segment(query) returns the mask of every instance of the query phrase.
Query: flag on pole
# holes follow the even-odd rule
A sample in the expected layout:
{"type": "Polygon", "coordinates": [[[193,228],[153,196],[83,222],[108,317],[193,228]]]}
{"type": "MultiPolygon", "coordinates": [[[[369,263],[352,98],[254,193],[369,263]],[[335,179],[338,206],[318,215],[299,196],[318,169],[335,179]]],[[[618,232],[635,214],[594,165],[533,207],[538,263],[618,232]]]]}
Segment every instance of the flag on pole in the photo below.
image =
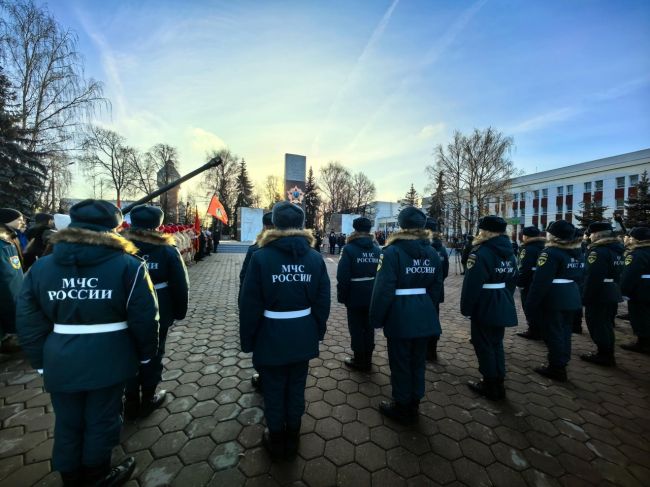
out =
{"type": "Polygon", "coordinates": [[[216,194],[212,196],[212,197],[208,207],[207,214],[212,216],[225,224],[228,224],[228,217],[226,213],[225,209],[222,204],[219,200],[216,194]]]}

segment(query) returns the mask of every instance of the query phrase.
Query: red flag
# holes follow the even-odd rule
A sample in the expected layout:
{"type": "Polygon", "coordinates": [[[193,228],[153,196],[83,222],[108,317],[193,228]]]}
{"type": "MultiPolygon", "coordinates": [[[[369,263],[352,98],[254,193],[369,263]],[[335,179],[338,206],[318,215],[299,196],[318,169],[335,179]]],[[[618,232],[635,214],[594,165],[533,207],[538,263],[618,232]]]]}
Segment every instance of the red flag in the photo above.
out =
{"type": "Polygon", "coordinates": [[[208,207],[207,214],[210,215],[228,225],[228,217],[226,213],[225,209],[215,193],[212,198],[208,207]]]}

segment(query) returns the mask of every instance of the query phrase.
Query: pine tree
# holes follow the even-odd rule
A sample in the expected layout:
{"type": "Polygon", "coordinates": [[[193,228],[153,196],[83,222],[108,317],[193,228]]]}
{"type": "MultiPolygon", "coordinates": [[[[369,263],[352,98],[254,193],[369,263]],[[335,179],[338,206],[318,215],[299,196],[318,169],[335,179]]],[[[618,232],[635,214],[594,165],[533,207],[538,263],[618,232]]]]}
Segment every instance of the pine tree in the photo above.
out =
{"type": "Polygon", "coordinates": [[[442,173],[438,173],[436,184],[436,188],[434,192],[431,196],[431,202],[427,212],[429,216],[437,220],[438,221],[442,220],[444,211],[444,197],[445,187],[444,176],[442,173]]]}
{"type": "Polygon", "coordinates": [[[576,215],[576,219],[580,222],[580,227],[586,230],[591,223],[600,222],[610,220],[604,217],[604,213],[609,208],[591,200],[590,202],[584,202],[580,203],[581,210],[581,216],[576,215]]]}
{"type": "Polygon", "coordinates": [[[636,186],[636,195],[633,197],[629,197],[625,204],[625,226],[630,229],[639,226],[646,226],[650,225],[650,201],[648,173],[646,169],[642,174],[636,186]]]}
{"type": "Polygon", "coordinates": [[[27,131],[19,128],[18,118],[11,110],[15,97],[11,89],[10,82],[0,69],[0,169],[0,207],[10,207],[29,214],[34,210],[34,205],[43,189],[47,171],[42,161],[42,155],[25,149],[29,135],[27,131]]]}
{"type": "Polygon", "coordinates": [[[243,158],[239,164],[239,172],[236,178],[236,184],[235,188],[237,196],[236,198],[234,211],[232,216],[233,218],[233,228],[237,229],[238,217],[238,209],[242,207],[251,207],[253,200],[253,185],[249,178],[245,161],[243,158]]]}
{"type": "Polygon", "coordinates": [[[401,201],[401,208],[409,206],[418,206],[419,199],[419,195],[415,189],[412,183],[409,190],[401,201]]]}
{"type": "Polygon", "coordinates": [[[315,226],[318,209],[321,203],[320,199],[319,190],[314,176],[312,167],[310,167],[305,187],[305,192],[303,201],[305,210],[305,224],[306,228],[314,228],[315,226]]]}

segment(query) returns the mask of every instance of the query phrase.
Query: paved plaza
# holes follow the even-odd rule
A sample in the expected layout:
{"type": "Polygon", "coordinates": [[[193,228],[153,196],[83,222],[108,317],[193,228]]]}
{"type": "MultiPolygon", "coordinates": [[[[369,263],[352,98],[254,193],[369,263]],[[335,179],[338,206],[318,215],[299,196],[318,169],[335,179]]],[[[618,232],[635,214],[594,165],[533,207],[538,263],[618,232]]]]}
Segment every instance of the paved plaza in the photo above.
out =
{"type": "MultiPolygon", "coordinates": [[[[326,258],[332,281],[332,310],[320,357],[311,361],[299,457],[292,462],[272,464],[260,443],[264,422],[261,396],[251,388],[252,363],[250,356],[239,351],[237,303],[238,275],[244,254],[217,254],[190,268],[192,287],[188,318],[174,326],[169,335],[163,387],[171,393],[163,407],[141,423],[126,425],[114,460],[133,454],[138,468],[128,486],[196,486],[235,487],[240,486],[383,487],[457,485],[480,486],[650,486],[650,357],[619,350],[617,369],[606,369],[579,361],[578,355],[593,348],[588,335],[575,336],[568,384],[555,384],[531,371],[545,360],[545,345],[515,337],[516,328],[505,331],[508,400],[496,405],[469,391],[464,382],[478,377],[477,362],[469,338],[469,322],[458,314],[461,276],[451,275],[446,282],[446,301],[441,308],[443,335],[440,342],[440,364],[427,366],[426,392],[418,425],[404,427],[382,417],[376,408],[380,401],[390,397],[391,387],[385,340],[380,332],[371,374],[349,371],[342,362],[350,351],[345,309],[335,301],[336,258],[326,258]]],[[[42,381],[21,356],[0,363],[0,486],[60,486],[59,475],[49,471],[54,419],[49,397],[42,387],[42,381]]],[[[629,323],[617,322],[617,342],[632,340],[629,323]]]]}

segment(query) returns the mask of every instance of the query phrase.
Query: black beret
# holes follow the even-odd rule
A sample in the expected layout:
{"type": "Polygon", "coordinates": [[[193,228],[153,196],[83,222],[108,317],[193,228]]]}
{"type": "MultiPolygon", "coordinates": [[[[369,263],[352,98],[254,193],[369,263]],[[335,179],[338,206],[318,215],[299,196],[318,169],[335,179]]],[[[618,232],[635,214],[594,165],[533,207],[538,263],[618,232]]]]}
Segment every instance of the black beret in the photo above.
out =
{"type": "Polygon", "coordinates": [[[650,228],[646,227],[635,227],[629,232],[629,236],[637,240],[641,241],[645,241],[650,240],[650,228]]]}
{"type": "Polygon", "coordinates": [[[279,229],[284,229],[297,228],[302,229],[304,225],[305,214],[300,206],[284,201],[275,204],[272,210],[272,222],[275,227],[279,229]]]}
{"type": "Polygon", "coordinates": [[[589,225],[587,230],[587,234],[590,234],[605,231],[614,231],[610,222],[594,222],[589,225]]]}
{"type": "Polygon", "coordinates": [[[268,227],[273,226],[272,216],[272,212],[268,212],[264,213],[262,222],[264,227],[265,226],[268,227]]]}
{"type": "Polygon", "coordinates": [[[160,208],[146,205],[140,205],[133,208],[130,214],[131,223],[134,228],[149,229],[156,229],[162,225],[164,217],[164,213],[160,208]]]}
{"type": "Polygon", "coordinates": [[[360,232],[369,232],[372,226],[372,224],[371,220],[365,217],[360,217],[353,220],[353,228],[356,230],[360,232]]]}
{"type": "Polygon", "coordinates": [[[546,231],[557,238],[564,240],[570,240],[576,238],[576,228],[570,223],[564,220],[558,220],[553,222],[548,226],[546,231]]]}
{"type": "Polygon", "coordinates": [[[506,231],[507,226],[507,222],[502,218],[494,215],[491,215],[483,217],[479,220],[479,224],[478,228],[492,232],[498,233],[502,233],[506,231]]]}
{"type": "Polygon", "coordinates": [[[537,227],[533,226],[526,226],[522,231],[522,235],[529,237],[538,237],[541,233],[541,232],[537,227]]]}
{"type": "Polygon", "coordinates": [[[34,219],[35,223],[40,224],[46,224],[51,220],[53,220],[53,215],[46,213],[37,213],[34,215],[34,219]]]}
{"type": "Polygon", "coordinates": [[[10,208],[0,208],[0,223],[4,224],[9,223],[17,219],[23,214],[18,211],[10,208]]]}
{"type": "Polygon", "coordinates": [[[69,227],[74,228],[82,228],[97,231],[105,231],[112,230],[120,226],[123,220],[122,213],[116,206],[109,202],[104,200],[86,199],[72,206],[70,210],[70,214],[71,222],[69,227]]]}
{"type": "Polygon", "coordinates": [[[401,210],[398,216],[398,222],[399,226],[403,229],[421,229],[425,227],[426,221],[426,215],[420,210],[412,206],[408,206],[401,210]]]}
{"type": "Polygon", "coordinates": [[[438,228],[436,227],[438,227],[436,219],[429,217],[427,217],[425,228],[430,230],[433,232],[437,232],[438,228]]]}

